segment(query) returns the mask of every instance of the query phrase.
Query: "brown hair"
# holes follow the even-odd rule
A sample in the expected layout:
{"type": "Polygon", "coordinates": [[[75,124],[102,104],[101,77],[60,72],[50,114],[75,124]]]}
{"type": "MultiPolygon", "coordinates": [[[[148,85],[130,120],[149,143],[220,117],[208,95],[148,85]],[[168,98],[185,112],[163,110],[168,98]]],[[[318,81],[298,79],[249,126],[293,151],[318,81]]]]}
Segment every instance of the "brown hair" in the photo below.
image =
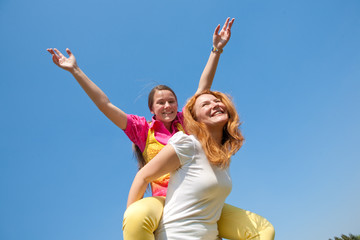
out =
{"type": "MultiPolygon", "coordinates": [[[[150,111],[152,111],[152,107],[154,102],[154,94],[157,92],[155,91],[166,90],[172,92],[175,97],[175,98],[177,102],[177,97],[174,91],[169,87],[165,85],[157,85],[151,90],[148,96],[148,106],[150,111]]],[[[139,147],[135,144],[132,145],[132,146],[134,154],[138,162],[138,168],[141,169],[144,165],[145,167],[146,162],[139,147]]]]}
{"type": "Polygon", "coordinates": [[[154,87],[150,92],[148,96],[148,106],[150,110],[151,111],[152,111],[152,107],[154,102],[154,95],[156,92],[157,91],[163,90],[167,90],[171,92],[172,92],[172,93],[175,97],[175,98],[177,102],[177,97],[174,91],[169,87],[165,85],[158,85],[154,87]]]}
{"type": "Polygon", "coordinates": [[[138,168],[139,170],[143,167],[145,166],[146,162],[142,154],[142,152],[139,147],[135,144],[133,142],[132,146],[133,152],[136,159],[138,163],[138,168]]]}
{"type": "Polygon", "coordinates": [[[230,163],[230,157],[236,153],[242,146],[244,139],[239,128],[240,124],[239,116],[233,103],[227,95],[223,93],[214,91],[206,90],[190,98],[185,106],[183,111],[184,117],[184,123],[186,132],[195,136],[199,140],[208,159],[211,164],[221,167],[228,167],[230,163]],[[218,145],[210,135],[205,124],[197,121],[194,109],[195,102],[198,97],[204,94],[211,94],[220,100],[227,108],[229,118],[223,130],[223,138],[220,146],[218,145]]]}

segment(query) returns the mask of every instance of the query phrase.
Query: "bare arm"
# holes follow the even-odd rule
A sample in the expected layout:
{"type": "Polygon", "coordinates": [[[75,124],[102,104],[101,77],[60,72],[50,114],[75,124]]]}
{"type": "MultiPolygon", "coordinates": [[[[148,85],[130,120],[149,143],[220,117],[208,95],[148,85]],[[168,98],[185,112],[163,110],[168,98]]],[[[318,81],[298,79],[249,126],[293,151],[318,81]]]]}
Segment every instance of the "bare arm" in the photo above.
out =
{"type": "Polygon", "coordinates": [[[230,18],[227,18],[219,34],[220,26],[220,24],[217,26],[214,32],[213,37],[213,47],[214,47],[219,50],[217,51],[211,51],[209,58],[201,76],[199,83],[199,85],[196,93],[199,93],[205,90],[210,90],[215,75],[221,52],[223,51],[223,49],[230,39],[231,35],[231,28],[234,21],[234,17],[230,22],[230,18]]]}
{"type": "Polygon", "coordinates": [[[78,66],[75,57],[69,49],[65,49],[69,56],[67,59],[60,51],[56,49],[46,49],[50,53],[51,53],[53,61],[56,65],[65,70],[70,72],[90,98],[103,113],[115,124],[122,129],[125,129],[127,124],[127,116],[123,111],[112,104],[106,95],[96,84],[92,82],[78,66]]]}
{"type": "Polygon", "coordinates": [[[137,173],[133,182],[128,196],[127,207],[128,207],[133,203],[138,200],[142,198],[146,190],[148,184],[152,181],[162,176],[179,168],[180,166],[180,162],[178,157],[172,145],[168,144],[148,163],[137,173]]]}

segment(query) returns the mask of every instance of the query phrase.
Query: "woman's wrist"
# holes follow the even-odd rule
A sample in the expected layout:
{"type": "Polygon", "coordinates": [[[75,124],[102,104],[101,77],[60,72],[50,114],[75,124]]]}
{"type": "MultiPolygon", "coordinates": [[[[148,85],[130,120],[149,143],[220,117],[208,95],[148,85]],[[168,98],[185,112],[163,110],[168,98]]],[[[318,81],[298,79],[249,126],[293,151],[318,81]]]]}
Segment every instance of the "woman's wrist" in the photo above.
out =
{"type": "Polygon", "coordinates": [[[214,53],[219,54],[221,54],[223,51],[223,49],[215,48],[217,47],[213,46],[211,51],[214,53]]]}

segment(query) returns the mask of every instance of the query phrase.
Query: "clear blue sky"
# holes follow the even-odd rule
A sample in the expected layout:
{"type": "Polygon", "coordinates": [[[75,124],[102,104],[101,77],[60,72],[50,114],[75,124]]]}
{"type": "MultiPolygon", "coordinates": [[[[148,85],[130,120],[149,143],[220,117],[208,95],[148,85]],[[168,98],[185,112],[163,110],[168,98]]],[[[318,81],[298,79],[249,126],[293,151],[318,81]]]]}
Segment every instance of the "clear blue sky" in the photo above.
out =
{"type": "Polygon", "coordinates": [[[360,0],[306,0],[298,1],[276,0],[183,1],[61,0],[0,0],[0,101],[1,107],[0,130],[0,240],[79,240],[122,239],[121,223],[129,188],[137,169],[130,142],[123,132],[102,115],[70,75],[53,64],[46,48],[55,47],[63,51],[69,46],[77,58],[79,66],[106,92],[112,102],[126,112],[151,117],[147,107],[147,93],[156,83],[168,84],[176,91],[181,105],[195,92],[198,81],[211,49],[213,32],[217,24],[223,24],[226,17],[235,17],[231,39],[221,58],[212,89],[232,94],[243,122],[242,129],[246,139],[245,145],[233,158],[231,169],[234,189],[226,201],[231,204],[255,212],[268,218],[276,228],[276,240],[319,240],[350,233],[360,234],[360,147],[360,0]]]}

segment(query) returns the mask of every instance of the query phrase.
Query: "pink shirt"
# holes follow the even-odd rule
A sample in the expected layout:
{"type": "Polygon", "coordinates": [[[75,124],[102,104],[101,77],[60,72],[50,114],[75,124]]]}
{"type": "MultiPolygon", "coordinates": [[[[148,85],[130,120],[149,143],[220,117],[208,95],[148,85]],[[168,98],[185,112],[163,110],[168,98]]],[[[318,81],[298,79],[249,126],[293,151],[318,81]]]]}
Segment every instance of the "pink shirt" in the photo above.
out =
{"type": "Polygon", "coordinates": [[[151,127],[154,131],[155,135],[155,139],[161,144],[166,145],[168,141],[178,130],[175,124],[179,123],[183,126],[183,112],[178,112],[176,117],[171,126],[171,131],[170,133],[162,122],[157,120],[153,117],[150,123],[143,117],[135,115],[127,114],[127,126],[124,131],[131,141],[139,147],[142,152],[144,151],[146,145],[146,141],[148,136],[148,132],[151,127]]]}

